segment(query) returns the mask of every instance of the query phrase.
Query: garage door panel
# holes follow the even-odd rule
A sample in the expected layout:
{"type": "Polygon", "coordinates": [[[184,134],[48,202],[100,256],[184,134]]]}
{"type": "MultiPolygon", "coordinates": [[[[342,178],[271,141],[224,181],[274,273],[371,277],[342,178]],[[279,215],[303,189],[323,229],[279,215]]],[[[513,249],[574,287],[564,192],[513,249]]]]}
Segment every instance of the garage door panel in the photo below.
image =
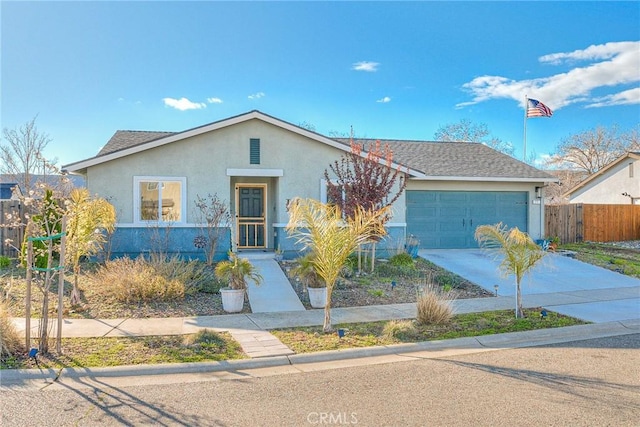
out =
{"type": "Polygon", "coordinates": [[[439,201],[443,203],[460,202],[464,202],[467,200],[467,196],[462,192],[442,192],[435,198],[439,199],[439,201]]]}
{"type": "Polygon", "coordinates": [[[466,217],[467,209],[463,207],[451,206],[440,207],[439,217],[457,217],[462,218],[466,217]]]}
{"type": "Polygon", "coordinates": [[[475,228],[479,225],[502,222],[510,227],[516,226],[522,230],[527,232],[528,214],[528,194],[524,192],[510,192],[418,191],[407,191],[407,231],[420,239],[422,248],[460,248],[477,247],[474,237],[475,228]]]}

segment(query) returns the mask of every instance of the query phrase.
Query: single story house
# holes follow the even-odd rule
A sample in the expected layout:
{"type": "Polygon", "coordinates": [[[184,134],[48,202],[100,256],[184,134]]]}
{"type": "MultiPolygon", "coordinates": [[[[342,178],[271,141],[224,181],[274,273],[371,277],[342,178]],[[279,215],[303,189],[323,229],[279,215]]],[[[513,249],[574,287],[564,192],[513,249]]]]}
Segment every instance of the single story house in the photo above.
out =
{"type": "MultiPolygon", "coordinates": [[[[117,131],[95,157],[63,166],[67,172],[84,176],[90,192],[106,198],[116,207],[119,222],[111,244],[112,256],[134,255],[152,250],[160,230],[169,252],[178,252],[184,256],[197,257],[203,254],[192,244],[199,231],[193,215],[196,196],[216,195],[229,203],[231,220],[218,252],[221,257],[231,248],[238,251],[253,249],[272,251],[279,248],[292,257],[296,248],[284,229],[288,221],[287,204],[296,197],[326,200],[325,170],[351,148],[347,140],[327,137],[255,110],[181,132],[117,131]]],[[[389,235],[380,246],[380,250],[397,248],[409,234],[417,236],[423,248],[463,248],[478,247],[473,236],[477,225],[501,222],[525,230],[536,240],[544,235],[543,225],[544,211],[542,188],[555,178],[537,169],[479,143],[381,140],[393,150],[395,168],[400,168],[407,182],[406,190],[393,206],[393,216],[387,225],[389,235]]]]}
{"type": "Polygon", "coordinates": [[[640,152],[628,152],[623,155],[587,178],[578,184],[566,193],[570,203],[603,204],[640,204],[640,152]]]}

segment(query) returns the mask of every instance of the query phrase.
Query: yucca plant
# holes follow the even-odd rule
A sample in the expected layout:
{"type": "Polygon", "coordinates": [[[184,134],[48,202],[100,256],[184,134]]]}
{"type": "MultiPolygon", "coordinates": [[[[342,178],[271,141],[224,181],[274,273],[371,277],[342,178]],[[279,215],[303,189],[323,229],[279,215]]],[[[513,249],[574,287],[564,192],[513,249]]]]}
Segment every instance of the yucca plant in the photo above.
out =
{"type": "Polygon", "coordinates": [[[521,281],[525,274],[531,270],[546,254],[539,245],[537,245],[527,233],[521,231],[516,227],[509,229],[501,223],[493,225],[482,225],[476,228],[475,237],[481,247],[494,253],[497,259],[502,259],[498,267],[504,276],[514,275],[516,282],[516,318],[524,317],[523,314],[521,288],[521,281]]]}
{"type": "Polygon", "coordinates": [[[247,286],[247,278],[258,285],[264,280],[255,267],[248,259],[239,257],[234,253],[230,253],[229,260],[222,261],[217,264],[215,270],[216,277],[229,283],[229,288],[237,290],[246,290],[247,286]]]}

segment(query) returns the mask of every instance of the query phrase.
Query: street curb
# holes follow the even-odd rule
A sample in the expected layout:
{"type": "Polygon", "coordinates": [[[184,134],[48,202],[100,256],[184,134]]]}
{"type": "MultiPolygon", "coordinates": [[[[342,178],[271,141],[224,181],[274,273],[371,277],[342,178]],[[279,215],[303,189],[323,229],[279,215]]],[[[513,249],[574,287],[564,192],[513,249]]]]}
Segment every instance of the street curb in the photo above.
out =
{"type": "MultiPolygon", "coordinates": [[[[69,378],[92,377],[115,377],[149,375],[162,375],[226,371],[232,371],[289,365],[290,363],[286,356],[275,356],[267,358],[188,363],[184,363],[149,365],[129,365],[114,367],[70,368],[62,368],[60,376],[69,378]]],[[[0,385],[5,381],[46,379],[58,376],[59,369],[48,368],[43,370],[36,369],[14,370],[0,370],[0,385]]]]}
{"type": "Polygon", "coordinates": [[[629,320],[518,332],[414,343],[383,346],[356,348],[280,356],[210,362],[150,365],[132,365],[113,367],[47,369],[0,370],[0,385],[6,382],[13,383],[20,381],[57,378],[59,371],[61,377],[73,378],[88,377],[119,377],[149,375],[163,375],[245,370],[303,364],[319,363],[351,359],[363,359],[379,356],[394,355],[410,357],[414,353],[429,351],[456,350],[495,350],[509,348],[518,348],[552,344],[640,333],[640,319],[629,320]]]}

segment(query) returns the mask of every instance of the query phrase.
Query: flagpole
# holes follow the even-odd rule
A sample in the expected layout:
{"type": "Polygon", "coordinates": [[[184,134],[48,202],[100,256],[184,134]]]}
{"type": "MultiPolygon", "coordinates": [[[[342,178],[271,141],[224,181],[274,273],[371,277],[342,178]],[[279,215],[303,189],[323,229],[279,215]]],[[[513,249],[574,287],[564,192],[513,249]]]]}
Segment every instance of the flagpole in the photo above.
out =
{"type": "Polygon", "coordinates": [[[527,119],[528,99],[528,95],[525,95],[524,112],[524,126],[523,147],[523,161],[526,162],[526,150],[527,130],[527,119]]]}

